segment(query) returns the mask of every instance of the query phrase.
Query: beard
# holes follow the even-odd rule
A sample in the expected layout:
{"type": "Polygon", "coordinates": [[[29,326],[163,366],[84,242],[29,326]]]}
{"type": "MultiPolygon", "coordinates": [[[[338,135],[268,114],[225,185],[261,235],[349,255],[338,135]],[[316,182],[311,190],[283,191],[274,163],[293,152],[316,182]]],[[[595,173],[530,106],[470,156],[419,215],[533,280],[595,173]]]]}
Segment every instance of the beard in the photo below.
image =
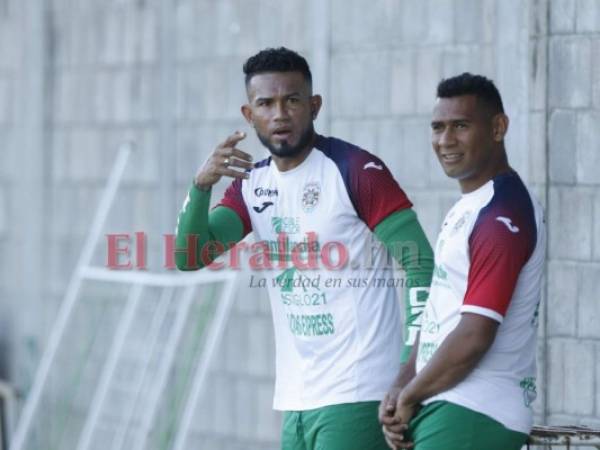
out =
{"type": "Polygon", "coordinates": [[[277,147],[270,142],[268,138],[257,131],[257,136],[260,141],[269,151],[273,155],[282,158],[291,158],[300,154],[310,144],[314,134],[313,122],[310,122],[306,129],[302,133],[296,145],[290,145],[286,140],[281,142],[277,147]]]}

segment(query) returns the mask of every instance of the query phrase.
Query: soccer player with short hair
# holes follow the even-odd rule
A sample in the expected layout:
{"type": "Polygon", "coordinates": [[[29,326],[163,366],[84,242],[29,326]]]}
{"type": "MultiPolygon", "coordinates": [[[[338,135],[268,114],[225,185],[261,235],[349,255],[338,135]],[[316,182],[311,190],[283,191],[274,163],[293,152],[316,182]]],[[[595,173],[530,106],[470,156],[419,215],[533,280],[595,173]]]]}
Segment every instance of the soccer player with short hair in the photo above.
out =
{"type": "Polygon", "coordinates": [[[504,112],[501,97],[493,82],[482,76],[465,73],[439,82],[431,125],[432,146],[446,174],[458,180],[463,195],[445,217],[435,248],[435,266],[429,299],[421,318],[421,330],[409,362],[404,366],[380,408],[380,417],[390,447],[423,450],[519,450],[525,442],[532,425],[531,403],[535,398],[537,320],[545,255],[545,228],[542,209],[514,170],[509,166],[504,143],[509,121],[504,112]]]}
{"type": "Polygon", "coordinates": [[[393,269],[385,264],[391,252],[406,272],[406,360],[417,332],[417,318],[427,298],[433,264],[431,249],[407,197],[383,162],[376,156],[345,141],[316,134],[313,125],[321,107],[322,99],[313,93],[311,73],[306,60],[290,49],[265,49],[248,59],[244,66],[248,103],[242,106],[241,112],[271,156],[253,165],[250,155],[237,147],[246,134],[237,131],[217,147],[198,171],[178,219],[176,244],[181,249],[187,246],[191,235],[197,237],[195,267],[180,251],[175,258],[181,270],[197,269],[253,231],[257,242],[252,248],[264,248],[268,261],[263,261],[261,276],[267,276],[276,339],[276,378],[274,408],[284,411],[281,448],[288,450],[380,450],[387,448],[377,415],[378,406],[401,366],[402,332],[393,269]],[[335,270],[305,264],[315,253],[320,254],[332,247],[336,249],[335,270]],[[209,212],[211,188],[223,176],[234,178],[220,203],[209,212]],[[384,245],[375,248],[370,244],[373,236],[384,245]],[[210,253],[202,251],[211,240],[210,253]],[[330,278],[341,282],[328,284],[330,278]]]}

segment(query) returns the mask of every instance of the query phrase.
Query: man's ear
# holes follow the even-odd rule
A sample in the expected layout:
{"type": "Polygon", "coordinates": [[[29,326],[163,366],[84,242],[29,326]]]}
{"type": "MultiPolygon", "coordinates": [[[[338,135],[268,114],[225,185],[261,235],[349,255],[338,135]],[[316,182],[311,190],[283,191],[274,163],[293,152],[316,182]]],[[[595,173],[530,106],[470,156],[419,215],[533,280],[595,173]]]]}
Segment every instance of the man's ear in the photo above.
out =
{"type": "Polygon", "coordinates": [[[492,127],[493,137],[494,141],[498,142],[502,142],[508,130],[509,124],[509,117],[502,113],[499,113],[494,116],[492,120],[492,127]]]}
{"type": "Polygon", "coordinates": [[[322,105],[322,97],[319,95],[314,95],[310,97],[310,103],[312,119],[315,120],[317,117],[322,105]]]}
{"type": "Polygon", "coordinates": [[[252,109],[250,105],[246,104],[245,104],[241,106],[241,112],[244,117],[248,123],[252,126],[254,126],[252,118],[252,109]]]}

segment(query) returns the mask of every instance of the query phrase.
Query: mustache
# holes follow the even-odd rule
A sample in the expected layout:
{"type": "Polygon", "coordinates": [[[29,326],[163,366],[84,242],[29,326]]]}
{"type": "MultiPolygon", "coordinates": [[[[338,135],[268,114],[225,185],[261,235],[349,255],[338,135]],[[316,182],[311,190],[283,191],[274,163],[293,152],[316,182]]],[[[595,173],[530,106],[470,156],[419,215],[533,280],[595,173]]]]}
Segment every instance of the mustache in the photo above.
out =
{"type": "Polygon", "coordinates": [[[287,140],[281,142],[279,146],[275,146],[271,141],[268,136],[264,135],[257,130],[256,133],[259,140],[269,151],[272,155],[283,158],[289,158],[294,157],[301,153],[311,142],[315,133],[313,124],[311,121],[309,124],[301,134],[300,137],[295,145],[291,145],[287,140]]]}

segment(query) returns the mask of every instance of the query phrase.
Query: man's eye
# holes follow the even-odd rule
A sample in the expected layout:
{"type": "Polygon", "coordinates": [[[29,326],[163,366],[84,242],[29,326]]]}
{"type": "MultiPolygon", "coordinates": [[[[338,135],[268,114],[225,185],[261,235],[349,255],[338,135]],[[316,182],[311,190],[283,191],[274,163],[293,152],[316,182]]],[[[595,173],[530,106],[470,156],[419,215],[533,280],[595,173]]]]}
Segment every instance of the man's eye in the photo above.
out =
{"type": "Polygon", "coordinates": [[[292,97],[288,99],[289,102],[293,104],[295,104],[299,103],[299,98],[295,97],[292,97]]]}
{"type": "Polygon", "coordinates": [[[463,129],[467,128],[467,124],[465,123],[459,123],[455,124],[455,126],[457,129],[463,129]]]}

